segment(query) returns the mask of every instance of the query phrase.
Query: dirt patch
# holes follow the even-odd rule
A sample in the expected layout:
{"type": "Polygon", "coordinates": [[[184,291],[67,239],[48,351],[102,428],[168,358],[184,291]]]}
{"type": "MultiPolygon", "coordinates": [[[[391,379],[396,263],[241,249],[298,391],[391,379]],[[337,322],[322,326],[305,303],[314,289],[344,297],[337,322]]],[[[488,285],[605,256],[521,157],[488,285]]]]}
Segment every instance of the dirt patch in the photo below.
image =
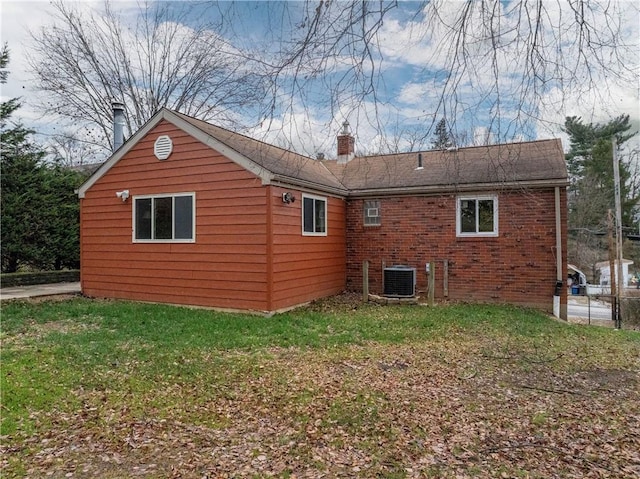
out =
{"type": "MultiPolygon", "coordinates": [[[[25,346],[34,341],[40,340],[52,333],[69,334],[76,334],[87,331],[100,329],[99,325],[95,323],[96,318],[92,317],[90,322],[63,320],[51,321],[43,323],[29,322],[22,332],[9,335],[3,338],[3,344],[7,346],[16,347],[25,346]]],[[[88,320],[88,317],[83,318],[88,320]]]]}
{"type": "Polygon", "coordinates": [[[597,369],[593,370],[581,371],[576,374],[576,379],[592,383],[595,387],[603,387],[607,386],[614,387],[631,387],[637,384],[640,380],[640,372],[634,371],[615,369],[597,369]]]}
{"type": "Polygon", "coordinates": [[[7,300],[5,301],[18,301],[25,302],[33,304],[38,304],[46,302],[61,302],[68,301],[81,296],[79,293],[68,293],[64,294],[57,294],[37,296],[25,298],[19,298],[7,300]]]}
{"type": "Polygon", "coordinates": [[[349,309],[355,310],[362,305],[362,294],[351,292],[345,292],[334,296],[313,301],[307,306],[308,310],[319,312],[340,312],[349,309]]]}

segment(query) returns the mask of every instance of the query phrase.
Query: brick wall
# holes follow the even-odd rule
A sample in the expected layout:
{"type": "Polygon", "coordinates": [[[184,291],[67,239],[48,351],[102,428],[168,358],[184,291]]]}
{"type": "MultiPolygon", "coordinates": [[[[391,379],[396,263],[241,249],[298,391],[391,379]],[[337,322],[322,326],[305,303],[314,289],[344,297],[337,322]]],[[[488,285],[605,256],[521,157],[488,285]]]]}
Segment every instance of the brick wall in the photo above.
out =
{"type": "MultiPolygon", "coordinates": [[[[556,229],[554,188],[536,190],[497,192],[499,208],[499,236],[488,238],[456,238],[456,195],[380,198],[381,226],[363,226],[363,200],[350,200],[347,207],[347,288],[356,291],[362,291],[362,262],[369,260],[369,291],[375,294],[382,294],[382,267],[400,264],[417,268],[417,294],[423,298],[427,297],[427,277],[424,264],[435,262],[435,299],[480,302],[500,302],[526,305],[552,311],[556,276],[556,229]],[[448,263],[448,296],[445,296],[444,261],[448,263]]],[[[561,196],[564,251],[563,256],[566,260],[566,191],[561,188],[561,196]]],[[[566,292],[563,288],[562,304],[566,303],[566,292]]]]}

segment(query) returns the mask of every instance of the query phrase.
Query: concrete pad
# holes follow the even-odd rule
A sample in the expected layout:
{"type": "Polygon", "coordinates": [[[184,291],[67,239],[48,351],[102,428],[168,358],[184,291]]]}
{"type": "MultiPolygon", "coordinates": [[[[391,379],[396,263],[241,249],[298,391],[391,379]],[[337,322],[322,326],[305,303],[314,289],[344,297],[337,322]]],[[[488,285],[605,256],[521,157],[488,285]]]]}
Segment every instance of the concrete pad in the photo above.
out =
{"type": "Polygon", "coordinates": [[[45,296],[50,296],[66,294],[77,294],[81,292],[80,282],[69,282],[67,283],[61,283],[21,286],[1,288],[0,291],[0,300],[6,300],[45,296]]]}

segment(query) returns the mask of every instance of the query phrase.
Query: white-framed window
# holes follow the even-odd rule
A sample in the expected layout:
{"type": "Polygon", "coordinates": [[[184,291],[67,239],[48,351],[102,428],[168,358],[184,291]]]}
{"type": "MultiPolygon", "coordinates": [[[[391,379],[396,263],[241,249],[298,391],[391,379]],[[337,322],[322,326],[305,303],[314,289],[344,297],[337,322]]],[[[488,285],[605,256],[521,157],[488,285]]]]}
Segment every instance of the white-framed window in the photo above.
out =
{"type": "Polygon", "coordinates": [[[142,195],[133,197],[133,242],[195,242],[195,193],[176,193],[174,194],[142,195]]]}
{"type": "Polygon", "coordinates": [[[302,194],[302,234],[305,235],[326,236],[327,232],[327,198],[302,194]]]}
{"type": "Polygon", "coordinates": [[[475,236],[494,237],[498,236],[498,197],[494,195],[489,195],[485,196],[466,196],[457,198],[456,221],[457,236],[461,237],[468,236],[475,236]]]}
{"type": "Polygon", "coordinates": [[[380,200],[365,200],[363,203],[363,208],[364,226],[379,226],[381,223],[380,204],[380,200]]]}

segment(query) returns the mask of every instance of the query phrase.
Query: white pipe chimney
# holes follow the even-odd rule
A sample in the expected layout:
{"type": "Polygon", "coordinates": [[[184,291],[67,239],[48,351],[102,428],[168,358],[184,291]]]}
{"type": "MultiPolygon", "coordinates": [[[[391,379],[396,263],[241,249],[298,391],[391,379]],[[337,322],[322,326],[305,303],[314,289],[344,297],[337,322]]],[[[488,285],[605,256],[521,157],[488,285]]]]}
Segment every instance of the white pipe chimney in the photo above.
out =
{"type": "Polygon", "coordinates": [[[120,148],[124,142],[124,128],[125,124],[124,111],[124,104],[119,102],[112,102],[113,120],[113,150],[114,152],[120,148]]]}

